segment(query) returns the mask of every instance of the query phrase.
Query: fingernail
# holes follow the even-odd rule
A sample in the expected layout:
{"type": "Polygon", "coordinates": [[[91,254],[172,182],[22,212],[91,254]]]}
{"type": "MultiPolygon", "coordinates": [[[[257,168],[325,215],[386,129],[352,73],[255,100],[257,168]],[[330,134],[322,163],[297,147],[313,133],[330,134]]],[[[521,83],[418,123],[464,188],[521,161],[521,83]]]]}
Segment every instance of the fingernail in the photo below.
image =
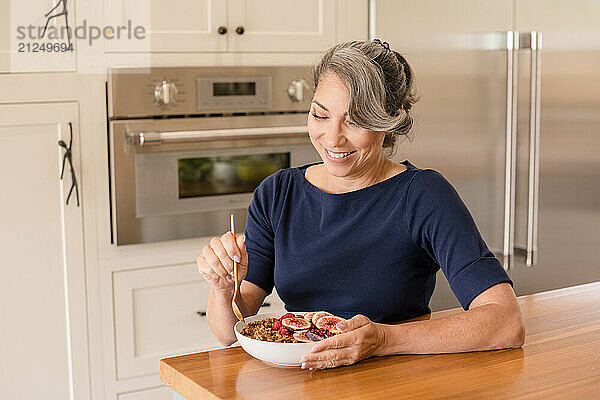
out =
{"type": "Polygon", "coordinates": [[[346,324],[342,322],[338,322],[336,325],[336,327],[338,330],[342,330],[346,329],[346,324]]]}
{"type": "Polygon", "coordinates": [[[303,362],[301,366],[301,369],[306,369],[306,363],[303,362]]]}
{"type": "Polygon", "coordinates": [[[239,256],[237,255],[236,254],[233,258],[236,263],[240,263],[241,260],[239,256]]]}
{"type": "Polygon", "coordinates": [[[242,235],[242,243],[245,243],[246,238],[245,235],[242,235]]]}

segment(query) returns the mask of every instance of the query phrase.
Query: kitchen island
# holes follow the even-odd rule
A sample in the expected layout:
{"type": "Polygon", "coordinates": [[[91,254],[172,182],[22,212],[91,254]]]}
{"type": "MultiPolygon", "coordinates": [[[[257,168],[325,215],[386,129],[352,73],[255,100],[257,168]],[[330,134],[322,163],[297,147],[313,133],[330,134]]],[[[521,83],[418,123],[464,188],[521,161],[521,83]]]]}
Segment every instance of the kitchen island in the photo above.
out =
{"type": "MultiPolygon", "coordinates": [[[[452,398],[485,399],[509,398],[514,399],[600,399],[600,282],[518,297],[526,322],[526,338],[524,346],[518,349],[435,355],[400,355],[370,358],[353,365],[324,370],[309,371],[298,368],[281,368],[268,365],[246,354],[241,347],[235,347],[163,359],[160,363],[160,377],[162,382],[174,390],[174,398],[191,400],[204,399],[312,399],[351,398],[370,399],[393,398],[431,399],[452,398]]],[[[431,313],[431,319],[441,318],[460,312],[461,308],[431,313]]]]}

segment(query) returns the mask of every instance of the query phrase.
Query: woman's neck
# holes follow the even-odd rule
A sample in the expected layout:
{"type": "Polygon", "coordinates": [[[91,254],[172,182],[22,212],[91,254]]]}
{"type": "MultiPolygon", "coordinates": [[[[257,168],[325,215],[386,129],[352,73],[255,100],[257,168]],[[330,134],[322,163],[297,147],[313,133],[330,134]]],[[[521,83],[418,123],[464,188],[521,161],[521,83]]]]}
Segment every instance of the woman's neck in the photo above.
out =
{"type": "Polygon", "coordinates": [[[391,161],[383,157],[369,169],[360,174],[354,176],[342,177],[334,176],[329,173],[323,164],[310,167],[306,174],[306,179],[312,184],[329,193],[339,194],[359,190],[377,184],[407,169],[405,166],[391,161]]]}

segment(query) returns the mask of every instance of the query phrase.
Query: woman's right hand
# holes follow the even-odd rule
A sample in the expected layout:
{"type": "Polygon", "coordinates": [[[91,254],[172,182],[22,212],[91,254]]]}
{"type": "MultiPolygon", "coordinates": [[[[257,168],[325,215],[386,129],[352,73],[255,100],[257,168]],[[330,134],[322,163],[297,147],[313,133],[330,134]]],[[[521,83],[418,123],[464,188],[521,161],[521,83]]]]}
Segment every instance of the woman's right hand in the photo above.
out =
{"type": "Polygon", "coordinates": [[[220,291],[233,291],[234,285],[233,259],[238,263],[238,279],[240,282],[245,278],[247,273],[248,257],[245,245],[245,235],[240,235],[236,239],[230,231],[224,234],[220,237],[213,237],[207,245],[203,248],[201,253],[197,260],[198,269],[203,278],[210,284],[213,289],[220,291]]]}

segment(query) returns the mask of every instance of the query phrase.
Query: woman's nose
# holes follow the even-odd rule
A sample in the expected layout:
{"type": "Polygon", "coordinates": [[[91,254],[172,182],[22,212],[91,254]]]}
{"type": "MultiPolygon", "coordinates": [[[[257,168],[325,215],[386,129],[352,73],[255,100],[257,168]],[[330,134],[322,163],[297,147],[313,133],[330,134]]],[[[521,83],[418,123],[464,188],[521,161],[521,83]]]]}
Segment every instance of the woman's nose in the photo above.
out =
{"type": "Polygon", "coordinates": [[[332,122],[327,128],[325,135],[325,141],[330,148],[340,147],[345,144],[346,140],[343,130],[342,124],[338,123],[332,122]]]}

